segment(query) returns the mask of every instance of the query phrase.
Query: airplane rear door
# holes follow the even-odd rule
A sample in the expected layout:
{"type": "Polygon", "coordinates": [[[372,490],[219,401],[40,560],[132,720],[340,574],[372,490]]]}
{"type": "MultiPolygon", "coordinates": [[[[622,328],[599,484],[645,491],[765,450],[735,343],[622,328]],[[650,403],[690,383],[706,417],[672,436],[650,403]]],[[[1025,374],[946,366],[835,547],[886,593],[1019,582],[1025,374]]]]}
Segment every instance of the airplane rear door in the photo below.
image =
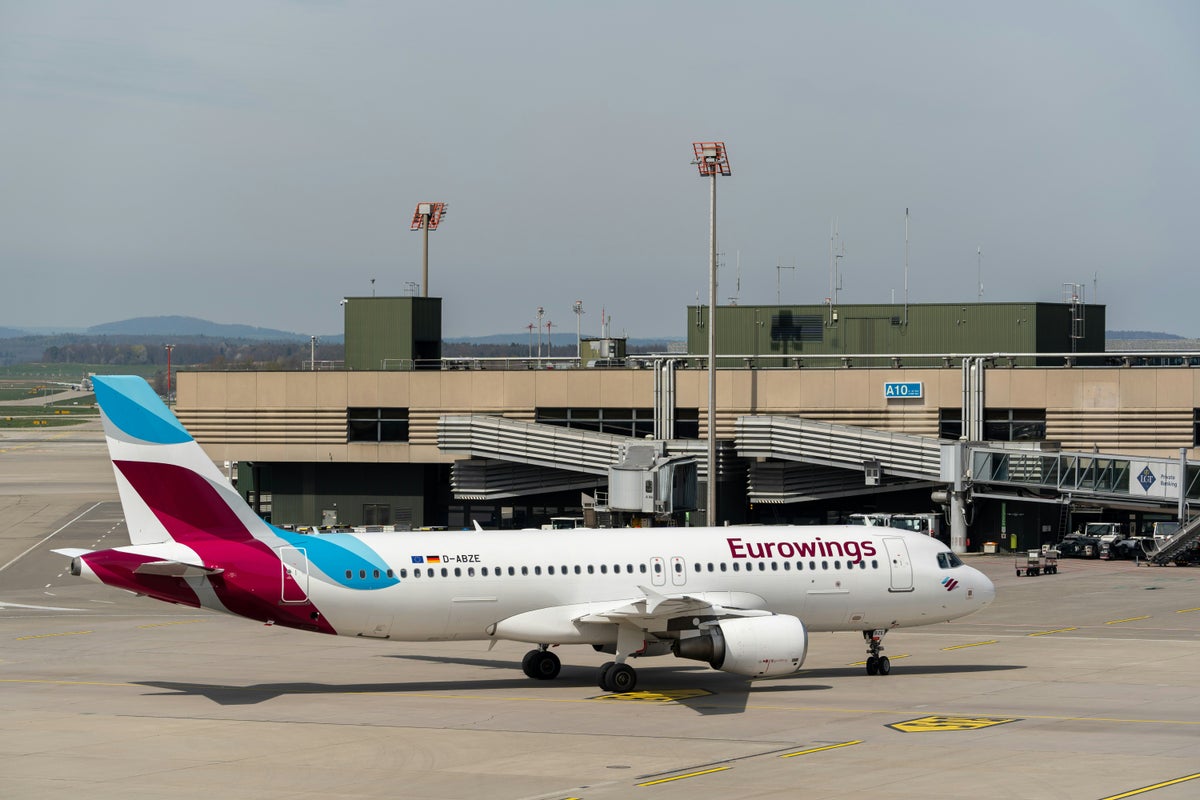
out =
{"type": "Polygon", "coordinates": [[[307,555],[305,549],[289,546],[278,547],[281,567],[281,603],[288,604],[308,602],[309,579],[307,555]]]}
{"type": "Polygon", "coordinates": [[[902,538],[894,537],[883,538],[883,541],[890,561],[890,591],[897,592],[908,592],[914,590],[912,566],[906,544],[902,538]]]}

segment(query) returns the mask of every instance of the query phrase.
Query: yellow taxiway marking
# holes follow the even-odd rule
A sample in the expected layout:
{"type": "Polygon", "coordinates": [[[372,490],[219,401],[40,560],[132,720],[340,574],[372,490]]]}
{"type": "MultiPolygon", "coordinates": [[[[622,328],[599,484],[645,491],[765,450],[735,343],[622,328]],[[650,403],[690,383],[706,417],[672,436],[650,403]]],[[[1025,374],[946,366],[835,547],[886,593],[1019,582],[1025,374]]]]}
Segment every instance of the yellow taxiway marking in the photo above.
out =
{"type": "Polygon", "coordinates": [[[1027,635],[1031,637],[1049,635],[1057,633],[1073,631],[1079,629],[1076,627],[1066,627],[1066,628],[1035,632],[1027,635]]]}
{"type": "Polygon", "coordinates": [[[712,695],[710,691],[699,689],[691,690],[639,691],[616,693],[598,696],[592,699],[603,701],[624,701],[662,703],[676,702],[693,698],[712,695]]]}
{"type": "MultiPolygon", "coordinates": [[[[893,656],[889,656],[890,660],[893,661],[906,658],[911,657],[910,654],[898,654],[893,656]]],[[[866,660],[859,660],[861,661],[852,662],[849,666],[862,666],[866,664],[866,660]]],[[[797,673],[802,675],[804,673],[797,673]]]]}
{"type": "Polygon", "coordinates": [[[780,758],[788,758],[806,755],[824,751],[861,744],[863,740],[854,740],[830,745],[815,747],[800,751],[785,754],[780,756],[780,758]]]}
{"type": "Polygon", "coordinates": [[[62,636],[79,635],[91,634],[94,631],[72,631],[66,632],[54,633],[16,637],[17,640],[27,640],[62,636]]]}
{"type": "Polygon", "coordinates": [[[1195,612],[1200,611],[1200,606],[1195,608],[1190,608],[1178,610],[1174,613],[1184,613],[1195,612]]]}
{"type": "Polygon", "coordinates": [[[199,619],[193,620],[183,620],[168,622],[148,624],[139,625],[138,628],[143,629],[169,626],[198,623],[204,621],[199,619]]]}
{"type": "Polygon", "coordinates": [[[1181,783],[1197,779],[1200,779],[1200,772],[1155,784],[1104,798],[1101,800],[1119,800],[1181,783]]]}
{"type": "Polygon", "coordinates": [[[1019,718],[968,717],[946,716],[929,716],[886,725],[888,727],[901,732],[922,732],[959,731],[976,730],[988,727],[1019,721],[1019,718]]]}
{"type": "Polygon", "coordinates": [[[686,779],[714,773],[731,769],[728,765],[704,770],[698,771],[636,784],[639,787],[644,787],[656,785],[674,781],[686,779]]]}
{"type": "Polygon", "coordinates": [[[944,651],[948,651],[973,647],[980,646],[997,644],[997,640],[988,640],[979,642],[958,645],[941,648],[944,651]]]}
{"type": "Polygon", "coordinates": [[[1135,617],[1107,621],[1105,624],[1108,625],[1121,624],[1121,623],[1144,620],[1150,618],[1150,615],[1144,615],[1135,617]]]}

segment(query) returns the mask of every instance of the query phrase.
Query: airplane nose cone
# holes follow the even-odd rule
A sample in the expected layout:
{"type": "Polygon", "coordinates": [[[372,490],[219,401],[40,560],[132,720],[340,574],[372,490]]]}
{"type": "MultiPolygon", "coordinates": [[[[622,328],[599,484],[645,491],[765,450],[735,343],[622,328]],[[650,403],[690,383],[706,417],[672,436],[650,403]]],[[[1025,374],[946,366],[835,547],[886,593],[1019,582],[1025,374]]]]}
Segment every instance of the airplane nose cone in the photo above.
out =
{"type": "Polygon", "coordinates": [[[994,601],[996,593],[995,587],[992,581],[983,573],[979,572],[977,587],[975,591],[976,597],[980,604],[980,608],[986,607],[994,601]]]}

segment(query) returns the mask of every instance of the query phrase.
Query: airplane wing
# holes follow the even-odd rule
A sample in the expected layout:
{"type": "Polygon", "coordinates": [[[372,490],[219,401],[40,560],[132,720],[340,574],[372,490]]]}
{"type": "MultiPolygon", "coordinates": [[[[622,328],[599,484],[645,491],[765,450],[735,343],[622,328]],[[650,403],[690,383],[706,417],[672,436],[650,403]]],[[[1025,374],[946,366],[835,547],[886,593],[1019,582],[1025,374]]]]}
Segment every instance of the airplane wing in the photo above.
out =
{"type": "Polygon", "coordinates": [[[638,586],[644,597],[607,609],[593,609],[575,618],[575,622],[608,623],[630,623],[644,630],[663,630],[670,619],[686,615],[714,619],[737,617],[770,616],[772,612],[764,608],[765,602],[761,597],[747,593],[730,592],[664,595],[644,586],[638,586]]]}

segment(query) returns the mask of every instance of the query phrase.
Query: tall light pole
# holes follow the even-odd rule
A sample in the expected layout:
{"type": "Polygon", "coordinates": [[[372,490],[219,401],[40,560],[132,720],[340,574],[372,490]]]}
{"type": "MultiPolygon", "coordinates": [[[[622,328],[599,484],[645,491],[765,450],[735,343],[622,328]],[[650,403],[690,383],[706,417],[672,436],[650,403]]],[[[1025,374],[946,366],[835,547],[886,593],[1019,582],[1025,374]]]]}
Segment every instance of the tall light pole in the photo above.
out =
{"type": "Polygon", "coordinates": [[[316,371],[315,362],[315,344],[318,338],[316,335],[310,335],[310,371],[316,371]]]}
{"type": "Polygon", "coordinates": [[[718,175],[730,176],[731,172],[724,142],[693,142],[695,159],[692,163],[698,166],[700,177],[710,177],[710,236],[708,336],[708,392],[706,416],[707,434],[707,474],[706,511],[708,526],[718,525],[716,493],[717,474],[716,449],[716,412],[715,368],[716,362],[715,311],[717,300],[716,188],[718,175]]]}
{"type": "Polygon", "coordinates": [[[539,368],[542,356],[542,342],[541,338],[542,334],[542,321],[544,314],[544,307],[540,306],[536,309],[537,325],[537,350],[538,364],[539,368]]]}
{"type": "Polygon", "coordinates": [[[573,304],[572,308],[577,317],[577,361],[581,361],[581,318],[584,313],[582,300],[576,300],[573,304]]]}
{"type": "Polygon", "coordinates": [[[171,374],[172,370],[171,364],[172,358],[172,352],[175,347],[175,344],[167,344],[165,347],[167,355],[167,402],[169,406],[171,404],[172,384],[171,374]]]}
{"type": "Polygon", "coordinates": [[[423,202],[417,204],[410,230],[423,230],[422,291],[422,297],[428,297],[428,289],[429,285],[428,272],[429,231],[437,229],[441,221],[448,212],[448,203],[442,202],[423,202]]]}

